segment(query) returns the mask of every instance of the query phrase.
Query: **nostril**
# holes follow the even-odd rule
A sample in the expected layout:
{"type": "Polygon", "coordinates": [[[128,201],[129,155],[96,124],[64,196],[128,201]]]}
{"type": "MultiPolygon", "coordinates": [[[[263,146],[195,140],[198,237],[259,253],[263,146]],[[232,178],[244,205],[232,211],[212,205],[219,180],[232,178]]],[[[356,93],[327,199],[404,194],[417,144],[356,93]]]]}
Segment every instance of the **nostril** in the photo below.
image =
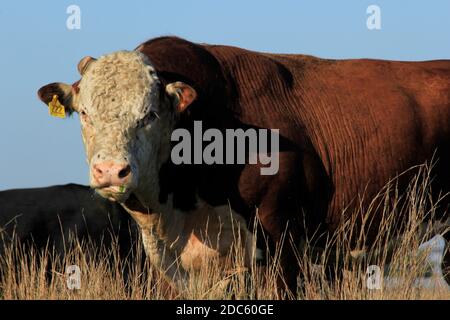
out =
{"type": "Polygon", "coordinates": [[[119,178],[123,178],[127,177],[130,173],[131,172],[131,168],[128,164],[126,167],[121,170],[120,170],[118,174],[119,178]]]}

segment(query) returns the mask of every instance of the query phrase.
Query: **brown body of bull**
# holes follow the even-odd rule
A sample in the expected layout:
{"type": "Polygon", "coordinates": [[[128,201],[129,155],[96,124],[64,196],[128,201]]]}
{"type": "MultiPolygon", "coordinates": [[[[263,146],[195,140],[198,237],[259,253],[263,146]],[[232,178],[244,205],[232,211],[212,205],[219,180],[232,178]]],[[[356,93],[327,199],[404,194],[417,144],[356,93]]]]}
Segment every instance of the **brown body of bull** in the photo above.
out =
{"type": "MultiPolygon", "coordinates": [[[[279,242],[286,227],[295,243],[308,232],[333,232],[343,218],[343,208],[356,203],[359,195],[363,194],[369,199],[379,192],[390,179],[412,167],[435,158],[438,162],[434,169],[433,191],[450,191],[450,61],[406,62],[371,60],[328,60],[309,56],[259,53],[234,47],[196,44],[174,37],[162,37],[145,42],[136,49],[147,56],[164,84],[180,80],[196,89],[198,98],[182,116],[178,126],[192,129],[193,120],[202,120],[204,128],[260,128],[279,129],[280,145],[278,174],[270,176],[262,176],[258,165],[174,165],[169,162],[162,167],[160,174],[160,201],[164,202],[172,194],[175,207],[187,211],[195,206],[197,196],[212,206],[230,204],[233,210],[251,221],[257,209],[260,220],[273,245],[279,242]]],[[[286,244],[281,261],[287,282],[291,288],[295,287],[299,267],[292,250],[286,244]]],[[[45,92],[41,92],[41,98],[46,102],[45,92]]]]}
{"type": "MultiPolygon", "coordinates": [[[[288,220],[294,239],[303,233],[303,218],[309,230],[314,231],[320,227],[333,231],[342,219],[343,209],[364,193],[369,199],[380,191],[390,179],[414,166],[431,160],[435,151],[438,162],[434,172],[436,189],[450,192],[450,61],[402,62],[371,60],[327,60],[301,55],[264,54],[227,46],[196,45],[176,38],[160,38],[144,43],[138,49],[148,56],[160,74],[170,80],[181,79],[193,85],[202,97],[192,108],[190,119],[203,120],[204,124],[219,128],[248,127],[280,129],[280,172],[273,176],[261,176],[257,167],[252,165],[231,167],[222,166],[178,169],[177,184],[171,190],[180,202],[189,202],[186,190],[198,191],[202,198],[213,203],[225,203],[228,199],[235,210],[249,218],[257,206],[263,227],[275,242],[279,240],[288,220]]],[[[297,274],[292,255],[287,254],[285,264],[293,268],[290,274],[297,274]]]]}

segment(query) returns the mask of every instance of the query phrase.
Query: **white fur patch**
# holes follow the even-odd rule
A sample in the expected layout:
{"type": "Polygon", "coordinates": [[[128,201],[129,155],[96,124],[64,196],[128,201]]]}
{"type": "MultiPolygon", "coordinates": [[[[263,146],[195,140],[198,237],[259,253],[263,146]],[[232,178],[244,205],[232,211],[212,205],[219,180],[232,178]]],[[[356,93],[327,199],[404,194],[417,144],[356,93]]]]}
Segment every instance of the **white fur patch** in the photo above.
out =
{"type": "Polygon", "coordinates": [[[79,85],[78,104],[78,111],[86,113],[87,120],[85,126],[93,126],[89,130],[95,134],[95,141],[89,141],[95,145],[88,157],[94,157],[101,147],[102,156],[111,160],[119,160],[127,155],[122,154],[130,140],[134,139],[136,124],[149,113],[150,109],[156,109],[159,103],[158,94],[159,79],[154,68],[146,56],[141,53],[133,51],[119,51],[101,57],[97,60],[90,63],[84,73],[79,85]]]}
{"type": "MultiPolygon", "coordinates": [[[[150,190],[154,191],[153,196],[143,192],[147,201],[154,200],[158,191],[154,187],[160,163],[166,159],[161,158],[167,151],[160,148],[164,135],[165,129],[170,130],[170,117],[149,123],[147,119],[153,110],[159,114],[160,98],[160,83],[155,69],[146,56],[139,52],[133,51],[120,51],[102,56],[97,60],[90,62],[84,72],[80,82],[76,108],[80,115],[83,139],[85,146],[88,162],[91,167],[90,174],[91,185],[95,185],[92,169],[96,162],[111,161],[130,164],[132,176],[126,188],[133,189],[150,190]]],[[[167,137],[167,147],[170,142],[167,137]]]]}
{"type": "Polygon", "coordinates": [[[113,120],[117,116],[121,116],[121,121],[132,119],[134,120],[147,113],[149,108],[154,100],[152,97],[158,93],[155,88],[159,81],[154,68],[146,56],[141,53],[133,51],[118,51],[101,57],[97,60],[90,63],[79,84],[80,92],[79,96],[81,108],[84,108],[91,117],[98,117],[107,120],[113,120]]]}
{"type": "MultiPolygon", "coordinates": [[[[256,242],[251,232],[247,229],[247,225],[243,217],[231,210],[229,206],[221,206],[213,207],[198,199],[198,208],[189,212],[182,212],[170,206],[165,207],[162,213],[149,215],[136,212],[127,209],[139,224],[143,236],[144,248],[152,263],[161,269],[168,279],[176,283],[185,281],[189,271],[198,270],[204,266],[209,260],[217,258],[224,262],[223,268],[231,267],[225,264],[225,258],[232,252],[235,244],[241,248],[243,255],[243,264],[247,269],[251,269],[253,259],[261,259],[262,251],[256,247],[256,242]]],[[[169,203],[173,202],[169,198],[169,203]]]]}

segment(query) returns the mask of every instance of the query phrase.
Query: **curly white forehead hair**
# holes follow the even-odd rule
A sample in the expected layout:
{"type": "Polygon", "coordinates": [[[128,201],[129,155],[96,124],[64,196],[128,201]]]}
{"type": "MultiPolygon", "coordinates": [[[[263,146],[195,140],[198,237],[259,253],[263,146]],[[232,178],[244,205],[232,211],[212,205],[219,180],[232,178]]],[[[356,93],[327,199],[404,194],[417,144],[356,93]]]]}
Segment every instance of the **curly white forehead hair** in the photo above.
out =
{"type": "Polygon", "coordinates": [[[102,116],[104,118],[122,116],[126,113],[130,116],[134,116],[138,117],[148,112],[151,104],[158,92],[157,88],[159,81],[155,69],[146,56],[139,52],[133,51],[120,51],[102,56],[97,60],[93,61],[87,65],[79,85],[80,91],[80,106],[92,115],[102,116]]]}

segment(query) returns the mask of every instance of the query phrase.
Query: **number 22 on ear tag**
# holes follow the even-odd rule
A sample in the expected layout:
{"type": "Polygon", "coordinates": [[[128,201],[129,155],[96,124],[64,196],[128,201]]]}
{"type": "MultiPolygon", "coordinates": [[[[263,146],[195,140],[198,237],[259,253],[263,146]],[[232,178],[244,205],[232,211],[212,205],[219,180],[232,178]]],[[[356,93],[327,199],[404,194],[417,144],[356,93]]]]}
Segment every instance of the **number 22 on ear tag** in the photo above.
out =
{"type": "Polygon", "coordinates": [[[66,113],[65,112],[65,107],[59,102],[58,97],[57,95],[54,95],[52,101],[51,100],[48,104],[49,110],[50,115],[56,117],[61,118],[65,118],[66,113]]]}

